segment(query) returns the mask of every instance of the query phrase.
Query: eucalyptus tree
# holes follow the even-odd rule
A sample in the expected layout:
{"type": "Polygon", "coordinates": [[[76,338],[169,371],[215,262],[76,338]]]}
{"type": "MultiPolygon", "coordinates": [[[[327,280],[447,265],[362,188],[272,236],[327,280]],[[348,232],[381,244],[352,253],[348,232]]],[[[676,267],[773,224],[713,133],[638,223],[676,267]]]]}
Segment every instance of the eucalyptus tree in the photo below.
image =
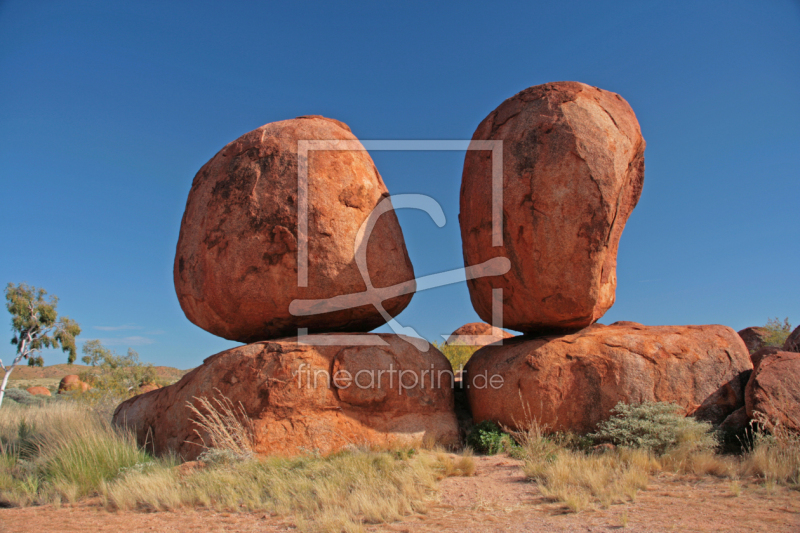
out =
{"type": "Polygon", "coordinates": [[[7,309],[11,315],[13,336],[11,343],[17,347],[13,361],[7,367],[0,358],[0,368],[5,373],[0,388],[0,406],[2,403],[8,379],[13,369],[26,359],[28,366],[43,366],[44,361],[40,351],[44,348],[59,348],[68,353],[68,363],[72,363],[76,357],[75,337],[82,331],[77,323],[65,316],[59,318],[57,311],[58,298],[54,295],[47,298],[47,292],[43,289],[30,286],[23,283],[16,285],[9,283],[5,290],[7,309]]]}

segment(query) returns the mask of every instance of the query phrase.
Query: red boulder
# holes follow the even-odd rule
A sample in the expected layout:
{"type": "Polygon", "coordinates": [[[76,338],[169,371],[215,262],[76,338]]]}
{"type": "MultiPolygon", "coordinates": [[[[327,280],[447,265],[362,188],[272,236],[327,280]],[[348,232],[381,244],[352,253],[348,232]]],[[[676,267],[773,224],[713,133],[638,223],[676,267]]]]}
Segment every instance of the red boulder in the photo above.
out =
{"type": "Polygon", "coordinates": [[[472,140],[502,140],[502,246],[494,246],[493,199],[500,198],[493,190],[491,150],[469,150],[465,158],[460,198],[460,223],[465,265],[472,266],[502,255],[510,260],[512,269],[503,276],[472,279],[467,282],[473,307],[486,323],[492,320],[492,288],[503,288],[503,327],[532,334],[580,329],[595,322],[613,305],[615,298],[617,246],[625,224],[640,197],[644,176],[644,142],[634,111],[619,95],[577,82],[557,82],[531,87],[506,100],[479,125],[472,140]]]}

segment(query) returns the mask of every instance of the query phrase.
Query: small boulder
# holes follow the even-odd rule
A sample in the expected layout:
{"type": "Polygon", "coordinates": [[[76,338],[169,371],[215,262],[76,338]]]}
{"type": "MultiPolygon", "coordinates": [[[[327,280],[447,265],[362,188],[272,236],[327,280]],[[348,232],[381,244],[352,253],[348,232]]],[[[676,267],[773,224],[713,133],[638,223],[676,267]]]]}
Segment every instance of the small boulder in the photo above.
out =
{"type": "Polygon", "coordinates": [[[800,431],[800,353],[794,352],[776,351],[765,355],[754,370],[747,384],[745,392],[745,404],[748,417],[754,418],[756,412],[760,412],[773,422],[778,422],[795,431],[800,431]]]}
{"type": "Polygon", "coordinates": [[[637,203],[643,187],[645,142],[633,110],[620,95],[578,82],[557,82],[531,87],[506,100],[483,120],[472,137],[473,141],[489,140],[502,141],[502,246],[494,241],[493,202],[493,162],[491,150],[467,150],[462,177],[459,217],[465,266],[474,266],[498,256],[509,258],[512,267],[505,275],[467,280],[473,307],[484,322],[492,321],[493,288],[503,288],[503,327],[532,334],[573,331],[594,323],[613,305],[615,298],[617,247],[626,222],[637,203]]]}
{"type": "Polygon", "coordinates": [[[720,430],[736,433],[740,433],[749,427],[750,418],[747,414],[745,405],[729,414],[720,425],[720,430]]]}
{"type": "Polygon", "coordinates": [[[34,386],[26,389],[28,393],[32,395],[36,395],[51,396],[50,390],[45,387],[39,386],[34,386]]]}
{"type": "MultiPolygon", "coordinates": [[[[189,320],[212,334],[228,339],[246,343],[298,334],[298,328],[308,328],[310,333],[340,331],[367,332],[387,322],[374,306],[357,297],[368,289],[357,263],[355,254],[358,231],[375,207],[390,195],[368,152],[361,150],[310,150],[307,155],[307,220],[298,221],[299,141],[324,140],[361,145],[345,123],[315,115],[267,124],[228,144],[199,170],[193,181],[182,220],[174,265],[174,284],[181,307],[189,320]],[[322,300],[349,294],[348,308],[329,311],[322,300]],[[300,231],[307,232],[307,261],[299,265],[300,231]],[[307,286],[301,286],[297,269],[307,266],[307,286]],[[293,300],[314,300],[298,304],[290,313],[293,300]]],[[[395,212],[389,211],[378,218],[366,246],[366,267],[373,287],[380,288],[403,284],[407,292],[383,301],[384,309],[393,317],[402,311],[411,300],[415,286],[413,270],[395,212]]]]}
{"type": "Polygon", "coordinates": [[[60,381],[57,393],[60,394],[66,392],[78,391],[85,392],[91,388],[89,384],[80,380],[79,375],[67,375],[60,381]]]}
{"type": "Polygon", "coordinates": [[[484,322],[475,322],[466,324],[456,329],[447,339],[446,344],[451,345],[484,345],[504,339],[513,337],[513,334],[484,322]],[[493,338],[487,340],[488,335],[493,338]]]}
{"type": "Polygon", "coordinates": [[[458,428],[453,406],[452,371],[446,358],[432,346],[425,354],[398,335],[379,334],[386,346],[339,346],[300,344],[293,338],[251,344],[231,349],[210,357],[176,383],[125,401],[115,411],[113,420],[116,425],[132,428],[141,445],[159,455],[174,452],[185,460],[195,459],[203,450],[189,402],[200,408],[198,398],[229,398],[237,408],[241,405],[248,417],[253,421],[256,453],[290,455],[317,450],[321,453],[329,453],[351,445],[376,445],[413,444],[425,441],[451,444],[458,440],[458,428]]]}
{"type": "Polygon", "coordinates": [[[800,352],[800,326],[799,326],[793,330],[793,331],[788,337],[785,342],[783,347],[783,351],[792,352],[800,352]]]}
{"type": "Polygon", "coordinates": [[[604,326],[597,324],[573,334],[535,338],[517,337],[504,342],[503,346],[486,346],[477,351],[466,366],[467,393],[475,424],[487,419],[516,429],[533,419],[555,431],[591,432],[600,421],[607,420],[617,403],[668,402],[681,406],[686,414],[718,424],[744,404],[745,379],[752,366],[745,344],[732,329],[720,325],[697,326],[664,326],[618,325],[604,326]]]}
{"type": "Polygon", "coordinates": [[[751,354],[766,346],[766,339],[770,333],[765,327],[749,327],[739,331],[738,335],[742,338],[751,354]]]}

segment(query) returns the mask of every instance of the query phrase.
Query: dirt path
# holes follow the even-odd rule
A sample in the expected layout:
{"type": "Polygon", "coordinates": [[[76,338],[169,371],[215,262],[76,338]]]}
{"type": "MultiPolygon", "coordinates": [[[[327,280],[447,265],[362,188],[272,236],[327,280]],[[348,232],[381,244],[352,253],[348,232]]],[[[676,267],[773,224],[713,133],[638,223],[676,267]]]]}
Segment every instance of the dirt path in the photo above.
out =
{"type": "MultiPolygon", "coordinates": [[[[368,531],[440,533],[449,532],[610,532],[624,529],[635,532],[800,532],[800,492],[779,487],[769,491],[762,486],[745,482],[738,498],[731,491],[730,482],[709,477],[695,478],[663,474],[653,479],[645,491],[640,492],[635,502],[575,514],[565,512],[564,506],[544,501],[533,483],[526,482],[519,468],[519,462],[504,456],[476,457],[477,473],[471,478],[447,478],[440,483],[440,502],[432,506],[427,514],[410,516],[401,522],[367,527],[368,531]]],[[[57,509],[49,506],[20,509],[0,509],[0,532],[152,532],[274,532],[295,530],[291,521],[258,513],[220,513],[209,511],[190,511],[151,513],[110,513],[101,508],[96,500],[57,509]]]]}

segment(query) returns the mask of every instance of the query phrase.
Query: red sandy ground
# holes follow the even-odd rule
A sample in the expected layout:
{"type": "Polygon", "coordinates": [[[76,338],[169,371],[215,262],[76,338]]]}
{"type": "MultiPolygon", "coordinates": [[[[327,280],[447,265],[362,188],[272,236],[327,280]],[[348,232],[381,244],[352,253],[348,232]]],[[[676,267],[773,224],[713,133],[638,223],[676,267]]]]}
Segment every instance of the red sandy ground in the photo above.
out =
{"type": "MultiPolygon", "coordinates": [[[[528,531],[533,532],[610,532],[624,529],[634,532],[800,532],[800,492],[782,486],[769,491],[753,481],[742,480],[742,493],[737,497],[731,493],[729,481],[708,477],[700,478],[662,474],[652,479],[648,488],[640,492],[635,502],[575,514],[566,512],[564,506],[545,501],[533,483],[524,480],[517,461],[504,456],[476,457],[477,471],[475,476],[467,478],[449,478],[441,481],[439,503],[432,505],[427,514],[409,516],[401,522],[366,527],[366,531],[421,532],[427,533],[528,531]]],[[[268,516],[263,513],[221,513],[203,510],[151,513],[128,512],[124,513],[107,512],[94,500],[57,509],[49,506],[20,509],[0,509],[0,532],[151,532],[214,532],[218,531],[257,532],[291,531],[295,529],[290,519],[268,516]]]]}

